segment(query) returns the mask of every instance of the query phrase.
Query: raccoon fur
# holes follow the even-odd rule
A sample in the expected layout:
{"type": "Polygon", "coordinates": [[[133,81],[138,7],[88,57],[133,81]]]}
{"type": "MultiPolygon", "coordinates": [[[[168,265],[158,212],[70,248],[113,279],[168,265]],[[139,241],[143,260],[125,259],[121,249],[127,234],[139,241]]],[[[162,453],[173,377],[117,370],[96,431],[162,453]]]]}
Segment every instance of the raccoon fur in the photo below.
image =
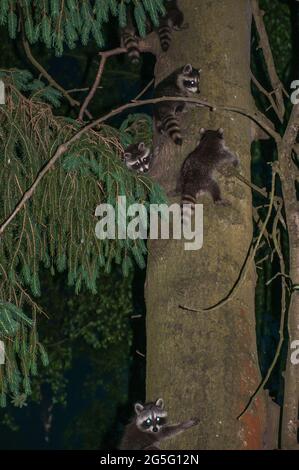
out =
{"type": "Polygon", "coordinates": [[[214,175],[215,170],[222,164],[226,164],[235,166],[239,165],[239,161],[236,155],[229,150],[225,143],[224,136],[224,130],[221,128],[217,130],[210,130],[200,129],[200,141],[197,146],[187,157],[183,163],[180,174],[179,186],[182,195],[181,199],[182,213],[182,223],[194,213],[194,206],[196,202],[196,198],[203,193],[210,193],[215,204],[219,204],[228,205],[229,203],[222,198],[220,189],[214,175]],[[183,207],[188,204],[190,206],[183,207]]]}
{"type": "Polygon", "coordinates": [[[123,160],[128,168],[137,172],[141,173],[145,173],[149,171],[153,156],[151,149],[144,144],[144,142],[138,142],[140,143],[132,144],[127,147],[124,153],[123,160]]]}
{"type": "Polygon", "coordinates": [[[131,422],[127,425],[119,448],[122,450],[150,450],[159,449],[160,442],[185,431],[199,422],[199,419],[194,419],[175,425],[168,425],[166,421],[167,417],[167,413],[164,409],[164,402],[161,397],[154,402],[150,402],[145,404],[138,403],[134,404],[135,414],[131,422]]]}
{"type": "Polygon", "coordinates": [[[127,22],[126,26],[120,29],[121,45],[128,50],[128,57],[131,63],[137,65],[140,61],[140,52],[138,43],[139,39],[136,33],[136,29],[133,20],[132,13],[128,6],[127,13],[127,22]]]}
{"type": "Polygon", "coordinates": [[[177,5],[177,0],[167,0],[165,5],[166,7],[166,12],[165,16],[161,18],[160,23],[158,29],[158,33],[162,50],[165,52],[168,50],[171,42],[172,30],[179,30],[183,29],[184,18],[183,14],[177,5]]]}
{"type": "MultiPolygon", "coordinates": [[[[200,93],[199,86],[200,74],[201,70],[193,68],[191,64],[186,64],[186,65],[178,69],[171,74],[159,83],[155,89],[154,98],[167,96],[190,97],[200,93]]],[[[166,134],[172,139],[175,144],[182,145],[183,140],[179,123],[178,116],[180,113],[185,112],[188,108],[196,106],[196,104],[172,101],[166,102],[162,102],[156,103],[154,107],[154,115],[156,127],[158,132],[166,134]]]]}

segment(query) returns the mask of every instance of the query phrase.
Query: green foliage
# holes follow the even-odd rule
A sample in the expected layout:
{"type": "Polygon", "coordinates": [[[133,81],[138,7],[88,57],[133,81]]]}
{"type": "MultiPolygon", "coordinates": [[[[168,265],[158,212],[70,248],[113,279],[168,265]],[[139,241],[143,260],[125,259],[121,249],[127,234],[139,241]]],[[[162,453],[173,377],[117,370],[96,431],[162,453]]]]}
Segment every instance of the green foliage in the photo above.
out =
{"type": "MultiPolygon", "coordinates": [[[[67,271],[68,284],[78,293],[84,288],[94,294],[98,293],[100,272],[110,273],[114,263],[121,265],[124,276],[128,276],[134,260],[141,267],[145,267],[146,245],[144,240],[98,240],[95,234],[95,209],[101,202],[108,202],[116,207],[118,195],[127,196],[127,205],[139,202],[147,207],[150,202],[164,202],[165,198],[158,187],[148,178],[129,171],[120,159],[124,145],[141,140],[150,143],[152,123],[148,115],[129,115],[119,130],[103,124],[99,129],[86,132],[66,153],[47,174],[24,209],[20,211],[5,232],[0,245],[0,295],[6,302],[0,305],[0,334],[5,335],[6,352],[9,358],[5,366],[1,366],[0,390],[3,406],[8,392],[14,395],[14,401],[18,401],[18,396],[31,394],[30,378],[38,373],[38,362],[47,365],[49,361],[45,348],[38,339],[37,331],[36,314],[40,309],[32,298],[41,296],[40,271],[42,265],[53,273],[67,271]]],[[[1,198],[4,202],[0,209],[0,221],[5,220],[13,210],[26,188],[30,187],[40,170],[54,153],[58,145],[68,140],[82,126],[77,121],[53,116],[51,105],[59,105],[60,94],[40,80],[34,80],[27,71],[0,72],[0,76],[5,82],[7,94],[7,105],[0,108],[1,123],[0,140],[2,170],[0,176],[1,198]]],[[[87,327],[84,334],[85,341],[93,346],[99,334],[102,338],[102,348],[109,344],[109,330],[100,332],[101,325],[94,322],[90,331],[87,327]]],[[[118,322],[117,317],[111,317],[111,325],[116,335],[118,322]]]]}
{"type": "MultiPolygon", "coordinates": [[[[265,12],[264,19],[271,46],[271,48],[279,77],[284,81],[290,70],[290,66],[292,59],[291,22],[289,6],[277,0],[261,0],[261,7],[265,12]]],[[[261,54],[262,50],[257,52],[261,54]]]]}
{"type": "Polygon", "coordinates": [[[0,301],[0,336],[15,336],[18,331],[20,327],[21,320],[23,320],[27,325],[32,326],[33,322],[24,314],[22,310],[15,305],[11,303],[0,301]]]}
{"type": "Polygon", "coordinates": [[[0,24],[6,25],[11,38],[16,38],[18,25],[20,18],[25,18],[23,26],[26,37],[31,44],[40,41],[49,48],[53,47],[57,56],[62,56],[65,45],[71,49],[76,46],[77,41],[81,41],[82,45],[87,45],[90,40],[94,40],[100,48],[104,46],[103,25],[116,16],[121,26],[126,25],[126,10],[133,4],[135,19],[140,35],[144,37],[146,30],[146,22],[151,21],[156,27],[159,22],[159,15],[166,13],[162,0],[51,0],[47,1],[33,0],[0,0],[0,24]]]}
{"type": "MultiPolygon", "coordinates": [[[[73,290],[67,286],[66,275],[62,274],[52,277],[49,273],[44,271],[42,276],[43,280],[42,287],[43,296],[41,300],[42,307],[48,312],[49,319],[42,322],[39,327],[39,333],[49,354],[46,359],[50,361],[51,367],[41,369],[38,376],[32,382],[33,400],[39,403],[42,399],[42,387],[47,384],[51,389],[51,401],[56,405],[67,405],[68,399],[69,371],[76,368],[77,363],[83,360],[88,360],[88,373],[84,374],[79,381],[86,390],[90,388],[93,398],[99,387],[106,387],[105,375],[110,373],[112,382],[108,385],[110,393],[118,396],[115,402],[126,400],[123,395],[124,385],[120,385],[124,381],[123,370],[127,365],[131,342],[131,331],[129,327],[129,318],[132,313],[132,298],[131,293],[132,271],[128,278],[123,278],[120,269],[113,266],[112,273],[108,276],[103,273],[100,274],[98,284],[98,296],[92,296],[84,286],[78,296],[74,296],[73,290]]],[[[41,349],[40,353],[45,354],[41,349]]]]}

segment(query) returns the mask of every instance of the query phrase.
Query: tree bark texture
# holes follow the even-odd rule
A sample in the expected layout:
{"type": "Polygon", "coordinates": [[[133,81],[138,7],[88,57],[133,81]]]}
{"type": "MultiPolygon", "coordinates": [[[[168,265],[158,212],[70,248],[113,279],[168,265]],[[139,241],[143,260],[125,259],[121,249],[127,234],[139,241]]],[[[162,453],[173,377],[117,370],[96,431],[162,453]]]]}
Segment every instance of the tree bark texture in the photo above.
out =
{"type": "MultiPolygon", "coordinates": [[[[299,122],[299,105],[295,105],[292,112],[288,126],[282,144],[279,149],[279,157],[278,159],[281,172],[282,187],[289,240],[290,275],[293,285],[299,286],[299,204],[297,198],[295,181],[296,177],[294,165],[292,161],[292,149],[297,137],[299,122]]],[[[288,313],[288,325],[289,345],[285,376],[284,401],[283,408],[282,431],[282,449],[299,449],[298,439],[299,397],[299,365],[291,360],[292,351],[291,347],[294,341],[298,341],[299,337],[299,290],[293,290],[291,298],[288,313]]]]}
{"type": "MultiPolygon", "coordinates": [[[[218,179],[223,196],[232,203],[229,207],[216,206],[207,194],[197,201],[204,204],[204,234],[203,249],[196,251],[185,251],[183,240],[150,240],[146,283],[147,323],[147,397],[150,401],[160,396],[164,398],[171,423],[195,417],[200,418],[200,424],[163,445],[168,449],[262,449],[265,444],[267,413],[267,396],[261,391],[248,411],[238,420],[236,419],[261,381],[257,354],[255,324],[255,273],[253,263],[236,295],[230,301],[213,311],[190,312],[179,308],[180,304],[199,309],[211,306],[227,295],[237,280],[247,255],[252,238],[252,211],[251,190],[236,179],[220,175],[218,179]]],[[[182,0],[177,2],[184,13],[188,29],[174,33],[169,52],[158,57],[155,74],[157,83],[175,69],[187,63],[202,69],[201,96],[213,104],[231,105],[253,109],[250,87],[250,54],[252,13],[249,0],[182,0]]],[[[184,143],[181,149],[167,140],[161,147],[151,174],[171,194],[175,187],[181,164],[190,151],[194,149],[201,127],[212,129],[223,127],[226,143],[241,159],[241,174],[250,179],[251,122],[247,118],[236,114],[196,108],[183,115],[182,123],[184,143]]],[[[169,197],[169,202],[179,202],[179,197],[169,197]]]]}

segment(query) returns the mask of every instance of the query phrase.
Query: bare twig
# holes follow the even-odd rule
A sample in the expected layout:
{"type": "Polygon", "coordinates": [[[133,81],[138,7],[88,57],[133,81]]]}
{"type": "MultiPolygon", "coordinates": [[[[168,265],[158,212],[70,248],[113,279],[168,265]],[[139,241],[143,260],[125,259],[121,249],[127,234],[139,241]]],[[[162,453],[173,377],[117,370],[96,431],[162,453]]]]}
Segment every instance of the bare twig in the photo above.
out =
{"type": "Polygon", "coordinates": [[[276,278],[277,280],[277,277],[285,277],[287,279],[291,280],[290,276],[281,272],[277,272],[273,277],[269,279],[266,283],[267,286],[271,284],[276,278]]]}
{"type": "MultiPolygon", "coordinates": [[[[88,87],[84,87],[86,88],[75,88],[67,90],[66,90],[68,94],[73,93],[78,93],[88,91],[91,89],[88,87]]],[[[100,86],[98,88],[100,89],[104,87],[100,86]]]]}
{"type": "MultiPolygon", "coordinates": [[[[34,57],[31,51],[30,45],[23,35],[23,43],[25,52],[27,57],[34,67],[39,71],[41,75],[45,77],[50,84],[55,88],[62,93],[62,94],[67,100],[72,107],[80,107],[80,102],[72,98],[68,92],[58,83],[56,81],[43,67],[34,57]]],[[[85,110],[86,115],[92,120],[92,116],[88,110],[85,110]]]]}
{"type": "Polygon", "coordinates": [[[258,113],[252,113],[242,108],[223,106],[222,105],[217,107],[205,101],[194,98],[180,97],[163,97],[151,99],[131,102],[121,106],[113,110],[101,117],[88,124],[75,133],[69,140],[59,146],[53,156],[49,159],[47,163],[37,175],[33,183],[24,194],[11,214],[3,222],[0,226],[0,235],[2,235],[4,231],[29,199],[31,198],[39,183],[54,164],[67,150],[71,145],[79,139],[88,131],[93,129],[103,122],[106,121],[128,109],[143,106],[146,104],[153,104],[161,102],[174,101],[178,101],[196,103],[213,111],[220,110],[224,110],[229,111],[246,116],[256,122],[268,132],[273,135],[274,133],[276,140],[280,139],[279,134],[269,127],[266,121],[256,115],[258,113]]]}
{"type": "Polygon", "coordinates": [[[136,350],[136,354],[143,358],[147,357],[145,355],[145,354],[142,353],[138,350],[136,350]]]}
{"type": "Polygon", "coordinates": [[[263,18],[264,13],[259,7],[258,0],[251,0],[251,2],[254,19],[259,36],[260,40],[260,47],[262,48],[264,57],[266,63],[269,76],[276,102],[274,109],[278,116],[282,123],[285,112],[285,109],[283,97],[283,93],[285,92],[283,85],[278,77],[271,49],[267,32],[265,26],[263,18]]]}
{"type": "Polygon", "coordinates": [[[118,48],[102,52],[99,53],[99,54],[101,58],[97,74],[94,82],[92,87],[91,88],[80,109],[79,116],[79,120],[82,121],[86,110],[90,102],[93,98],[99,86],[102,77],[106,62],[106,60],[110,57],[128,52],[125,48],[118,47],[120,48],[118,48]]]}
{"type": "Polygon", "coordinates": [[[233,299],[245,280],[246,279],[246,275],[251,266],[252,261],[253,261],[259,247],[260,242],[263,236],[270,218],[272,210],[274,204],[275,182],[276,171],[275,168],[272,168],[272,181],[270,198],[270,202],[266,218],[261,229],[258,237],[253,249],[249,251],[237,280],[226,296],[215,304],[210,307],[202,308],[195,308],[182,305],[178,305],[181,309],[193,312],[213,311],[221,307],[233,299]]]}
{"type": "MultiPolygon", "coordinates": [[[[127,53],[127,49],[124,47],[119,47],[114,49],[99,52],[99,55],[101,58],[97,74],[93,85],[90,90],[81,107],[78,119],[82,121],[86,109],[88,105],[93,98],[95,94],[102,77],[107,59],[114,56],[122,54],[127,53]]],[[[141,52],[151,52],[156,55],[157,47],[157,34],[151,33],[144,39],[140,39],[138,42],[138,47],[141,52]]],[[[141,95],[135,98],[137,100],[141,95]]]]}
{"type": "Polygon", "coordinates": [[[136,99],[132,100],[133,102],[139,100],[146,92],[154,83],[155,80],[153,78],[145,87],[135,98],[136,99]]]}
{"type": "Polygon", "coordinates": [[[265,95],[270,102],[271,107],[267,109],[267,111],[272,107],[278,117],[281,123],[283,120],[281,116],[281,113],[274,99],[273,98],[273,92],[268,92],[261,84],[251,72],[251,77],[253,82],[258,89],[265,95]]]}
{"type": "Polygon", "coordinates": [[[288,277],[285,272],[285,264],[279,241],[277,237],[277,226],[280,219],[280,214],[282,209],[282,205],[277,207],[277,212],[275,216],[272,229],[272,237],[277,255],[278,255],[281,269],[281,273],[277,273],[270,281],[271,281],[280,274],[282,277],[282,283],[281,306],[281,313],[279,333],[279,340],[274,357],[270,366],[265,376],[253,394],[250,398],[247,404],[240,414],[238,415],[237,419],[240,419],[243,414],[247,411],[257,396],[260,390],[262,390],[268,381],[278,361],[284,340],[284,331],[286,311],[286,278],[288,277]]]}
{"type": "MultiPolygon", "coordinates": [[[[245,116],[249,118],[257,124],[264,130],[265,130],[267,134],[274,138],[275,142],[279,144],[281,140],[280,134],[273,129],[273,123],[263,114],[257,110],[255,112],[251,112],[242,108],[225,106],[218,106],[218,109],[233,112],[245,116]]],[[[216,111],[217,108],[213,109],[216,111]]]]}
{"type": "Polygon", "coordinates": [[[234,177],[247,186],[251,188],[251,189],[259,194],[264,197],[268,199],[268,194],[266,190],[252,183],[239,173],[236,168],[232,167],[228,168],[230,169],[224,169],[223,172],[225,175],[234,177]]]}

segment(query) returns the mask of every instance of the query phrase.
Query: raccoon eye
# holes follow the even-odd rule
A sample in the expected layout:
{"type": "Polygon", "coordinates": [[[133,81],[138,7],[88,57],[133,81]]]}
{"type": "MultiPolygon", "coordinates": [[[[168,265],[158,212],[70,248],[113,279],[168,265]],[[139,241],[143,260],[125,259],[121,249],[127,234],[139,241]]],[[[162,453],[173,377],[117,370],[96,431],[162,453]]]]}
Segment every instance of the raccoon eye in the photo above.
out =
{"type": "Polygon", "coordinates": [[[146,425],[149,426],[152,424],[152,421],[149,417],[145,422],[146,425]]]}
{"type": "Polygon", "coordinates": [[[157,417],[156,421],[159,422],[160,422],[160,417],[157,417]]]}

